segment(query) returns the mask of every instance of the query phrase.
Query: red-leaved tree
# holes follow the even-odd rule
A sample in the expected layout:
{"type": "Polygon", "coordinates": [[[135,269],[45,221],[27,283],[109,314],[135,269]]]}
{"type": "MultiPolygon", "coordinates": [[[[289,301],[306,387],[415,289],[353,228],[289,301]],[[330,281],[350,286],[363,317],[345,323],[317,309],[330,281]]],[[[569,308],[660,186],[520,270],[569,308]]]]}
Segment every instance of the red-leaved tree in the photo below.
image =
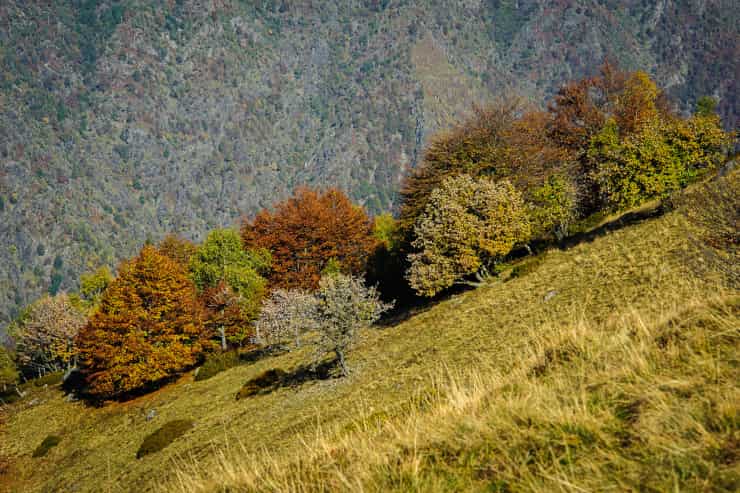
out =
{"type": "Polygon", "coordinates": [[[242,238],[245,248],[265,248],[270,251],[273,260],[270,279],[273,286],[288,289],[317,289],[322,272],[330,260],[338,261],[341,271],[348,273],[363,273],[368,256],[376,243],[372,233],[372,224],[364,209],[352,203],[344,193],[336,189],[329,189],[321,193],[302,186],[297,189],[292,197],[276,206],[274,212],[263,210],[251,221],[244,220],[242,227],[242,238]]]}

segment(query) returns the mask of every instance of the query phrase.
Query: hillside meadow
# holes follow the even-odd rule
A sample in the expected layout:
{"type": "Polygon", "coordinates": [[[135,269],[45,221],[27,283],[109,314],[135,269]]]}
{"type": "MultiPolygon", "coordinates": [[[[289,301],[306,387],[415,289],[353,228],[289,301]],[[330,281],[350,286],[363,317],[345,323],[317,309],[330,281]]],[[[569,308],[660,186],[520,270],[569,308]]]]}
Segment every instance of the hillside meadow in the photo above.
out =
{"type": "Polygon", "coordinates": [[[191,373],[157,392],[130,401],[98,407],[68,401],[58,388],[43,388],[17,404],[2,408],[0,483],[5,491],[535,491],[736,491],[740,483],[738,472],[738,320],[740,297],[712,277],[697,278],[688,267],[688,229],[679,215],[671,213],[616,230],[586,236],[586,241],[564,250],[554,248],[527,258],[481,288],[458,294],[363,332],[359,346],[349,354],[350,377],[306,381],[238,400],[235,396],[245,382],[270,369],[299,373],[309,350],[267,357],[229,369],[207,380],[195,381],[191,373]],[[166,448],[137,460],[137,452],[146,436],[173,420],[193,420],[193,426],[166,448]],[[59,436],[59,443],[40,458],[31,456],[48,435],[59,436]]]}

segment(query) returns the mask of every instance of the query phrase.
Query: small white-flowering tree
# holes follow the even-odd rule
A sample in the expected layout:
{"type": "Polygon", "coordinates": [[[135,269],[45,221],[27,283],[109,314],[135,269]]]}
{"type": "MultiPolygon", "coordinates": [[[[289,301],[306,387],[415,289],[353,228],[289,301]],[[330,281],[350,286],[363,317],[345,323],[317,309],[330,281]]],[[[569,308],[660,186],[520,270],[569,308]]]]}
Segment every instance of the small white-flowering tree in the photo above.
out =
{"type": "Polygon", "coordinates": [[[350,373],[346,361],[346,353],[357,341],[360,329],[367,327],[379,319],[381,314],[390,309],[394,305],[381,302],[375,287],[366,287],[362,279],[341,274],[326,275],[321,279],[318,290],[315,295],[317,302],[315,313],[318,336],[315,341],[316,347],[315,357],[317,362],[328,353],[335,353],[344,377],[350,373]]]}
{"type": "Polygon", "coordinates": [[[315,296],[308,292],[301,290],[292,290],[276,289],[269,298],[263,301],[260,315],[255,324],[257,343],[269,345],[283,343],[290,339],[296,347],[300,347],[302,334],[316,329],[316,310],[318,302],[315,296]]]}
{"type": "Polygon", "coordinates": [[[46,296],[34,302],[18,325],[16,337],[18,358],[20,365],[29,371],[40,375],[45,373],[63,370],[70,371],[76,366],[77,358],[77,351],[75,339],[79,331],[86,323],[86,316],[73,305],[68,295],[63,292],[54,296],[46,296]]]}

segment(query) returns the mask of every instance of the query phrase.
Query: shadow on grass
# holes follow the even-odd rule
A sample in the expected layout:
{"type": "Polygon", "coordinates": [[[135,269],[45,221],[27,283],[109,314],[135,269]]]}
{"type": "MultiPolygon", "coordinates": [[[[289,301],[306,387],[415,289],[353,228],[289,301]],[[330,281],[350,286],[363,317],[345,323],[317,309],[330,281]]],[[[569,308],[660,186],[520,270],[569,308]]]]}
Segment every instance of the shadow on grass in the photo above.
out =
{"type": "MultiPolygon", "coordinates": [[[[662,204],[658,204],[654,206],[646,209],[627,212],[612,220],[586,231],[573,234],[559,241],[551,239],[540,239],[534,240],[529,243],[531,250],[534,254],[539,254],[551,248],[556,248],[564,251],[585,243],[589,243],[612,232],[649,220],[657,218],[665,214],[668,210],[666,206],[662,204]]],[[[520,259],[531,255],[525,246],[514,250],[506,257],[506,262],[520,259]]]]}
{"type": "Polygon", "coordinates": [[[301,365],[290,371],[285,371],[281,369],[270,369],[263,372],[245,383],[236,395],[236,401],[258,395],[266,395],[281,388],[292,387],[297,387],[309,381],[324,380],[335,378],[339,378],[340,375],[338,359],[331,359],[323,362],[317,365],[301,365]]]}
{"type": "MultiPolygon", "coordinates": [[[[626,212],[617,218],[583,232],[576,233],[559,241],[552,239],[539,239],[529,242],[529,250],[525,247],[515,249],[504,259],[504,263],[510,263],[529,257],[533,258],[549,249],[556,248],[564,251],[585,243],[589,243],[612,232],[649,220],[657,218],[665,214],[668,209],[663,204],[658,204],[652,207],[635,211],[626,212]]],[[[396,304],[393,310],[384,315],[375,325],[380,328],[389,328],[401,323],[432,308],[436,305],[458,294],[474,289],[472,286],[456,285],[431,298],[424,298],[416,296],[409,297],[396,304]]],[[[530,271],[536,269],[540,262],[534,260],[531,264],[514,272],[514,277],[519,277],[525,275],[530,271]]],[[[469,280],[473,281],[473,275],[469,280]]]]}
{"type": "Polygon", "coordinates": [[[611,232],[640,223],[644,221],[657,218],[665,214],[667,210],[665,206],[660,204],[648,209],[628,212],[615,219],[586,232],[580,233],[567,237],[556,245],[562,250],[567,250],[583,243],[589,243],[600,237],[602,237],[611,232]]]}

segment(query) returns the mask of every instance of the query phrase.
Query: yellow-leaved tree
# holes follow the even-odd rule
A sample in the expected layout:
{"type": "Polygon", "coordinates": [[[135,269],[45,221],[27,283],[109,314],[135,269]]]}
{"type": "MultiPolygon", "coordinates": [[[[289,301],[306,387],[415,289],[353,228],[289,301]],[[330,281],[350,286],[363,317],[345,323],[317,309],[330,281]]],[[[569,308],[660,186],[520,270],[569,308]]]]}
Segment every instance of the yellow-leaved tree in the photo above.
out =
{"type": "Polygon", "coordinates": [[[529,240],[531,229],[528,212],[520,192],[506,180],[494,182],[486,178],[475,179],[466,174],[445,179],[440,186],[432,192],[424,212],[414,226],[415,239],[412,245],[417,251],[409,255],[410,269],[406,272],[409,283],[419,295],[432,296],[456,283],[477,285],[495,263],[511,251],[515,245],[529,240]],[[470,281],[465,278],[471,275],[477,275],[478,281],[470,281]]]}

